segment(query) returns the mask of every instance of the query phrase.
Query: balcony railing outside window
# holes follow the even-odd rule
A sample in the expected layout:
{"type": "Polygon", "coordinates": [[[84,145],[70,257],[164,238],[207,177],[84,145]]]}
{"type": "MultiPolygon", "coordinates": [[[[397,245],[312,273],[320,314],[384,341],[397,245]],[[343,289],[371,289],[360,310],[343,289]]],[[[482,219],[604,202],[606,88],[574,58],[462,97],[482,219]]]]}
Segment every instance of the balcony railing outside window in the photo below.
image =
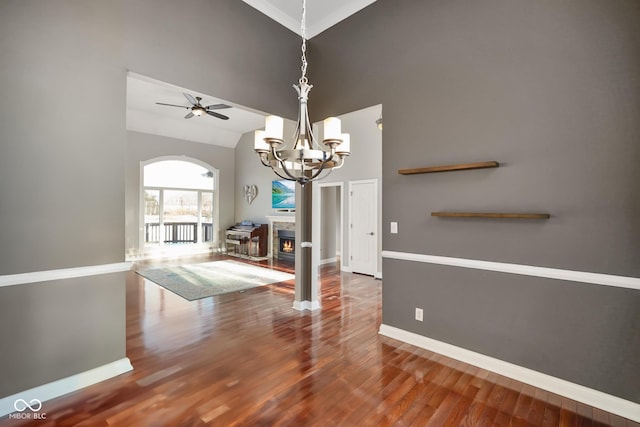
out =
{"type": "MultiPolygon", "coordinates": [[[[176,222],[172,223],[164,223],[164,238],[163,242],[166,244],[197,243],[197,223],[185,222],[176,222]]],[[[145,243],[160,243],[160,223],[145,223],[145,243]]],[[[213,223],[202,223],[202,242],[213,242],[213,223]]]]}

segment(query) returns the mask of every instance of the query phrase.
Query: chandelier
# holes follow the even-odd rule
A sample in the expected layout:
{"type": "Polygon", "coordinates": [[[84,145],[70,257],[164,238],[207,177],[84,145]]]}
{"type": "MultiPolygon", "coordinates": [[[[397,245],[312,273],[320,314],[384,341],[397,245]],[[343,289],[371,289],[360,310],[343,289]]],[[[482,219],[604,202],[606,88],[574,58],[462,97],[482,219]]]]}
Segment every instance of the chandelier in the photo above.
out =
{"type": "Polygon", "coordinates": [[[306,73],[307,69],[305,24],[306,12],[306,0],[303,0],[302,9],[301,29],[302,45],[301,68],[302,74],[297,85],[293,85],[297,92],[299,101],[299,108],[297,124],[291,143],[285,143],[283,136],[284,120],[280,117],[272,115],[266,117],[264,130],[255,130],[254,149],[259,156],[263,165],[272,168],[276,175],[286,180],[296,181],[302,185],[316,179],[321,179],[322,172],[340,168],[343,164],[345,157],[350,155],[350,134],[341,133],[341,121],[337,118],[331,117],[324,120],[324,138],[322,142],[323,146],[318,143],[312,131],[307,108],[308,95],[312,87],[309,83],[306,73]]]}

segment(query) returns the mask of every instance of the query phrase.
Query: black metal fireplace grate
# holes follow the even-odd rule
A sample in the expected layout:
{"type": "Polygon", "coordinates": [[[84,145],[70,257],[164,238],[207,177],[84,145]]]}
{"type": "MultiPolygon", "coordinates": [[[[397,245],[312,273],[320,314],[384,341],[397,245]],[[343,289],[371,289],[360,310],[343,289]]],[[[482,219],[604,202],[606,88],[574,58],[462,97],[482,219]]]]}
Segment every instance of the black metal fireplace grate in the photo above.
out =
{"type": "Polygon", "coordinates": [[[284,261],[295,261],[295,232],[287,230],[278,230],[278,248],[277,259],[284,261]]]}

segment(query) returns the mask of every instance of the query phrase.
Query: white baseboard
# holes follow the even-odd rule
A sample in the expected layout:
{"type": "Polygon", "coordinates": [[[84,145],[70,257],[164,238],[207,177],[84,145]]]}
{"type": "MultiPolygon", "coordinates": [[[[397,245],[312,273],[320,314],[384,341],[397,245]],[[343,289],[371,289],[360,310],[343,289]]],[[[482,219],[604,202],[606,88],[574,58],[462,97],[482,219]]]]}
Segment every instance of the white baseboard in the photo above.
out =
{"type": "Polygon", "coordinates": [[[499,374],[536,387],[624,417],[640,423],[640,404],[633,402],[583,386],[498,359],[397,328],[382,324],[379,331],[380,334],[422,348],[447,356],[452,358],[499,374]]]}
{"type": "Polygon", "coordinates": [[[332,257],[334,258],[331,258],[320,260],[319,264],[322,265],[326,264],[335,263],[337,262],[337,257],[332,257]]]}
{"type": "Polygon", "coordinates": [[[295,300],[293,304],[293,309],[300,311],[308,310],[312,311],[321,309],[320,301],[309,301],[307,300],[303,301],[299,301],[295,300]]]}
{"type": "Polygon", "coordinates": [[[44,402],[81,389],[124,373],[132,370],[133,368],[128,358],[125,358],[72,376],[58,380],[27,390],[0,399],[0,418],[16,411],[14,405],[18,398],[30,403],[35,398],[44,404],[39,412],[46,413],[46,405],[44,402]]]}
{"type": "Polygon", "coordinates": [[[350,267],[348,266],[342,266],[341,269],[342,273],[343,272],[351,273],[352,271],[350,267]]]}
{"type": "Polygon", "coordinates": [[[374,275],[374,279],[377,279],[382,280],[382,272],[378,272],[374,275]]]}

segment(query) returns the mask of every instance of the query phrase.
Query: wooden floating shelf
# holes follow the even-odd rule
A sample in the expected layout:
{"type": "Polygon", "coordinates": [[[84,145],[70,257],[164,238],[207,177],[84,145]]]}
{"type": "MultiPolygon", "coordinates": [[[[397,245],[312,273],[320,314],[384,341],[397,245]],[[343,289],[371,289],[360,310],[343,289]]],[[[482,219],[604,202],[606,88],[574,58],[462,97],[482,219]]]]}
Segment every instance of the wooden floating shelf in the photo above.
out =
{"type": "Polygon", "coordinates": [[[549,219],[551,214],[545,213],[489,213],[467,212],[432,212],[431,216],[439,217],[460,218],[487,218],[510,219],[549,219]]]}
{"type": "Polygon", "coordinates": [[[491,168],[495,168],[499,167],[499,163],[496,161],[488,161],[484,162],[480,162],[463,164],[446,165],[442,166],[437,166],[418,168],[402,169],[398,170],[398,173],[404,175],[418,174],[453,171],[466,170],[478,169],[491,168]]]}

